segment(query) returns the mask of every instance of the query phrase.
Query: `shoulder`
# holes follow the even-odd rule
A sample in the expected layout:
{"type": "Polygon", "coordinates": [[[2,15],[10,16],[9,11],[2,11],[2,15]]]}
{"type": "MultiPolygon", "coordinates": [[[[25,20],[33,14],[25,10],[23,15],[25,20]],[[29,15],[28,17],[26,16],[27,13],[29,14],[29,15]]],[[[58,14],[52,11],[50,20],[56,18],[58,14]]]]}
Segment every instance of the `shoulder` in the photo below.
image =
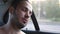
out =
{"type": "Polygon", "coordinates": [[[20,31],[19,34],[27,34],[22,31],[20,31]]]}

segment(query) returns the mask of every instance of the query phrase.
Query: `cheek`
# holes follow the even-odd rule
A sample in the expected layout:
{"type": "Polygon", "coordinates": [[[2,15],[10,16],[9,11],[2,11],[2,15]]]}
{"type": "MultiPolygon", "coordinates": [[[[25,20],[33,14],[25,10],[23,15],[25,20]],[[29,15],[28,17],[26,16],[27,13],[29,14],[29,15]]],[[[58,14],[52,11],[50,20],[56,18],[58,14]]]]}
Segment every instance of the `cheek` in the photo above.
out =
{"type": "Polygon", "coordinates": [[[19,15],[19,17],[24,18],[25,14],[24,12],[20,12],[19,15]]]}
{"type": "Polygon", "coordinates": [[[23,19],[25,15],[25,13],[23,11],[19,10],[17,11],[16,12],[17,16],[19,21],[23,21],[23,19]]]}
{"type": "Polygon", "coordinates": [[[19,11],[16,11],[17,16],[21,18],[24,17],[25,13],[23,11],[17,10],[19,11]]]}

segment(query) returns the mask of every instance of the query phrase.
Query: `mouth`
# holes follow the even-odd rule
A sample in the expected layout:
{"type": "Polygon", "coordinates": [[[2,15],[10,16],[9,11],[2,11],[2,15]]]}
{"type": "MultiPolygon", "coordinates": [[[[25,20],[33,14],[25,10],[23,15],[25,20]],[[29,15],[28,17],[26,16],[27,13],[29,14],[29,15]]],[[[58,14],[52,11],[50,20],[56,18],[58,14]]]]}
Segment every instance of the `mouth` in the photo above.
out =
{"type": "Polygon", "coordinates": [[[26,23],[28,22],[28,19],[23,19],[23,22],[26,23]]]}

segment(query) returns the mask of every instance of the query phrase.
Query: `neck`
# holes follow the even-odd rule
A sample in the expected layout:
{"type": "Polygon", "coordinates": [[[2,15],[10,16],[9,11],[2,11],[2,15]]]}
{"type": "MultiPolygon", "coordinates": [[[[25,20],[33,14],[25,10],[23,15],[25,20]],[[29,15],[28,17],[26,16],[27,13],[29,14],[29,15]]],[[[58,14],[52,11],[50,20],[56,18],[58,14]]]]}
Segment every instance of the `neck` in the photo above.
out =
{"type": "Polygon", "coordinates": [[[15,25],[11,23],[13,22],[9,22],[5,25],[4,29],[5,33],[8,34],[17,34],[19,31],[13,26],[15,25]]]}
{"type": "Polygon", "coordinates": [[[15,17],[9,13],[9,20],[8,20],[11,26],[14,30],[19,31],[19,28],[18,30],[15,20],[17,19],[14,19],[15,17]]]}
{"type": "Polygon", "coordinates": [[[17,16],[14,14],[16,13],[12,14],[9,14],[9,21],[14,29],[17,31],[19,31],[22,27],[23,25],[19,23],[17,16]]]}

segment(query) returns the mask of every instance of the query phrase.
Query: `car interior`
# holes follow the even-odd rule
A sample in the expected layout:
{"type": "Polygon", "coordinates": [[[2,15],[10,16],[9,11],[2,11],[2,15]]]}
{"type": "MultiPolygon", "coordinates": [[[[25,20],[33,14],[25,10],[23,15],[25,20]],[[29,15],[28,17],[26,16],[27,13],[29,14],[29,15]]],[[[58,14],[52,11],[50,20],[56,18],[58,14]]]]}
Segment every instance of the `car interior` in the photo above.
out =
{"type": "MultiPolygon", "coordinates": [[[[57,32],[57,33],[56,32],[48,32],[48,30],[46,29],[47,31],[46,32],[43,30],[43,31],[41,31],[41,27],[39,27],[39,24],[36,17],[36,14],[35,14],[35,9],[32,11],[32,16],[31,16],[31,19],[34,26],[35,30],[26,30],[25,28],[24,30],[22,29],[23,32],[25,32],[26,34],[60,34],[60,32],[57,32]]],[[[0,26],[2,26],[5,25],[7,22],[8,21],[8,17],[10,16],[8,15],[8,7],[9,6],[7,1],[2,1],[2,0],[0,0],[0,15],[3,15],[3,16],[0,16],[0,26]],[[4,13],[4,11],[6,12],[4,13]],[[1,18],[3,18],[1,19],[1,18]],[[7,2],[7,3],[6,2],[7,2]],[[4,4],[5,3],[5,4],[4,4]],[[3,7],[3,8],[2,7],[3,7]],[[3,10],[2,9],[3,9],[3,10]]],[[[53,0],[53,1],[57,1],[57,0],[53,0]]],[[[42,12],[43,8],[41,9],[42,12]]],[[[47,0],[47,1],[50,1],[50,0],[47,0]]],[[[42,5],[41,7],[45,5],[42,5]]],[[[59,27],[58,30],[60,29],[59,27]]],[[[33,27],[30,25],[31,27],[33,27]]],[[[59,7],[58,8],[60,9],[59,7]]],[[[51,1],[52,2],[52,0],[51,1]]],[[[59,5],[60,6],[60,4],[59,5]]],[[[60,24],[59,25],[60,26],[60,24]]],[[[35,1],[35,0],[34,1],[35,1]]],[[[40,0],[39,0],[40,1],[40,0]]],[[[44,0],[43,0],[44,1],[44,0]]],[[[42,3],[42,2],[41,2],[42,3]]],[[[51,4],[51,3],[50,3],[51,4]]],[[[53,5],[53,4],[52,4],[53,5]]],[[[52,10],[52,9],[51,9],[52,10]]],[[[49,11],[49,10],[48,10],[49,11]]],[[[50,16],[49,17],[50,17],[50,16]]],[[[45,27],[45,26],[44,26],[45,27]]],[[[52,26],[51,26],[52,27],[52,26]]],[[[32,28],[31,28],[32,29],[32,28]]],[[[54,28],[53,29],[54,29],[54,28]]],[[[55,30],[56,31],[56,30],[55,30]]]]}

